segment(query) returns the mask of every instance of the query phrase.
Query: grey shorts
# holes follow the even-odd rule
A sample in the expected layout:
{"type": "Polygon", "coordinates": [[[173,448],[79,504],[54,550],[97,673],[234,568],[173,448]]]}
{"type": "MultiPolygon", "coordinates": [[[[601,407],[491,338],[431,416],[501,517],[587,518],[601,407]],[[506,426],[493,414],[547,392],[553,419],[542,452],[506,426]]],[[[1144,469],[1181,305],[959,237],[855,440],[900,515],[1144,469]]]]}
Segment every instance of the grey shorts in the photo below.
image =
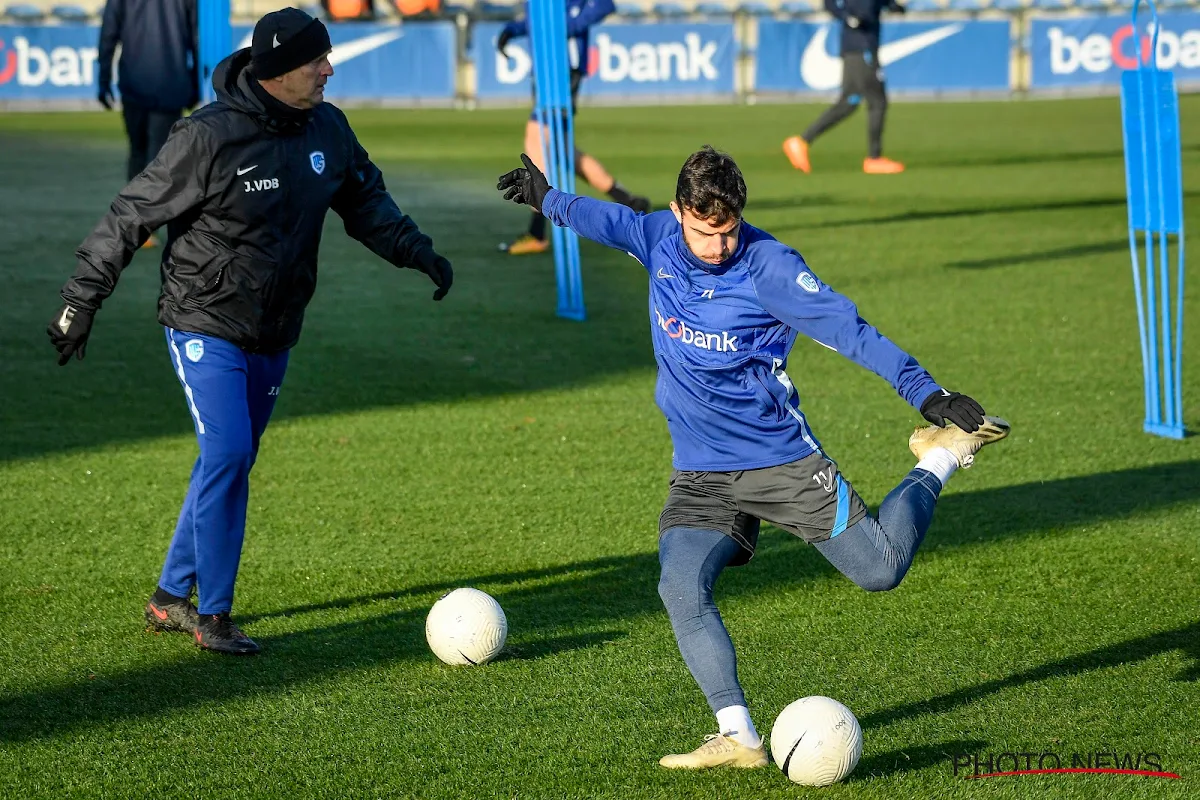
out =
{"type": "Polygon", "coordinates": [[[674,527],[689,527],[716,530],[733,538],[743,547],[745,558],[734,563],[745,563],[752,555],[757,542],[760,520],[768,522],[811,543],[823,541],[855,524],[868,513],[865,504],[850,484],[841,476],[836,464],[819,452],[781,466],[731,472],[673,471],[668,496],[659,521],[659,534],[674,527]]]}

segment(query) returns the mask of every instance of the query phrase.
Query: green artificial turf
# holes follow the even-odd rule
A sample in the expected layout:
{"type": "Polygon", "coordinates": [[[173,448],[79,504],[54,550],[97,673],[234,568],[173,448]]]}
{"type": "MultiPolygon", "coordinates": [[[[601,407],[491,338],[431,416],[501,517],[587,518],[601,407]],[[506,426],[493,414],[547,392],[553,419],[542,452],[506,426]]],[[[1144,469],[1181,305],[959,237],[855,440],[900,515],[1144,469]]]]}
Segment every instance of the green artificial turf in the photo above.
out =
{"type": "MultiPolygon", "coordinates": [[[[792,786],[777,769],[683,774],[658,768],[661,754],[694,748],[716,725],[678,654],[657,593],[656,525],[670,469],[671,442],[654,403],[645,271],[625,255],[583,243],[587,322],[557,320],[551,257],[503,257],[495,244],[522,231],[528,214],[497,197],[495,176],[517,165],[525,111],[350,111],[351,120],[398,200],[455,264],[456,285],[440,305],[423,274],[394,270],[347,237],[331,214],[322,249],[321,280],[256,467],[234,615],[265,652],[243,661],[198,651],[185,636],[143,633],[142,607],[155,584],[197,447],[155,314],[157,250],[140,252],[97,319],[86,360],[58,368],[44,332],[80,243],[123,182],[124,143],[118,114],[0,115],[0,708],[0,797],[1010,798],[1197,797],[1200,774],[1200,444],[1142,434],[1141,368],[1129,262],[1118,100],[893,105],[886,150],[910,167],[902,176],[861,175],[865,133],[861,114],[815,145],[810,177],[789,169],[779,144],[819,114],[818,106],[582,110],[578,140],[632,189],[665,206],[685,155],[707,142],[733,153],[751,189],[746,218],[799,249],[815,271],[945,383],[1013,422],[1013,434],[951,480],[914,568],[896,591],[873,595],[856,588],[801,542],[769,529],[752,564],[724,574],[717,588],[753,713],[763,732],[791,700],[818,693],[846,702],[864,726],[863,760],[846,783],[820,791],[792,786]],[[424,645],[424,614],[444,590],[469,584],[496,596],[511,624],[506,654],[483,668],[449,668],[424,645]],[[954,753],[1155,754],[1181,780],[1117,775],[1049,775],[968,780],[952,768],[954,753]]],[[[905,439],[920,418],[880,379],[809,341],[798,342],[788,365],[817,436],[867,501],[876,504],[913,464],[905,439]]],[[[1196,276],[1186,293],[1185,422],[1200,428],[1196,276]]],[[[1182,98],[1185,188],[1200,185],[1200,99],[1182,98]]],[[[1185,217],[1200,230],[1200,190],[1187,188],[1185,217]]]]}

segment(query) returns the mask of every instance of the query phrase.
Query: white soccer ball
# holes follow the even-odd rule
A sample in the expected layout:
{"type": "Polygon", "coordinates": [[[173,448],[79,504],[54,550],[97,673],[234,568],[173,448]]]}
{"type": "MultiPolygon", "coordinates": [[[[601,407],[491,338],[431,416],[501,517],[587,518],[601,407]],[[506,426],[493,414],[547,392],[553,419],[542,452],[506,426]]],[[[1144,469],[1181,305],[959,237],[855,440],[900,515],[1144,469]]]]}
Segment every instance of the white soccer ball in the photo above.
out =
{"type": "Polygon", "coordinates": [[[494,659],[504,647],[508,629],[506,617],[499,603],[485,592],[472,588],[458,588],[442,596],[431,608],[426,621],[426,639],[433,653],[443,662],[453,665],[481,665],[494,659]]]}
{"type": "Polygon", "coordinates": [[[827,786],[842,780],[853,771],[860,758],[863,741],[861,727],[852,712],[838,701],[822,696],[809,696],[791,703],[778,716],[772,728],[770,742],[773,760],[790,780],[798,784],[812,786],[827,786]]]}

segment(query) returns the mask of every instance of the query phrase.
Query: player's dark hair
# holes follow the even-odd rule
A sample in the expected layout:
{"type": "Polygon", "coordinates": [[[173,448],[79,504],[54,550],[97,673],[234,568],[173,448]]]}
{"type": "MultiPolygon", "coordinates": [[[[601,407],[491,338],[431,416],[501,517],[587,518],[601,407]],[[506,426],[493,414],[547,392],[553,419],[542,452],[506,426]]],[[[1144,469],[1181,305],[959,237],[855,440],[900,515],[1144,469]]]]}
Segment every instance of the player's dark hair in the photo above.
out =
{"type": "Polygon", "coordinates": [[[690,210],[696,216],[718,226],[740,218],[747,201],[747,190],[743,175],[731,156],[706,145],[687,158],[679,174],[676,191],[676,201],[679,206],[690,210]]]}

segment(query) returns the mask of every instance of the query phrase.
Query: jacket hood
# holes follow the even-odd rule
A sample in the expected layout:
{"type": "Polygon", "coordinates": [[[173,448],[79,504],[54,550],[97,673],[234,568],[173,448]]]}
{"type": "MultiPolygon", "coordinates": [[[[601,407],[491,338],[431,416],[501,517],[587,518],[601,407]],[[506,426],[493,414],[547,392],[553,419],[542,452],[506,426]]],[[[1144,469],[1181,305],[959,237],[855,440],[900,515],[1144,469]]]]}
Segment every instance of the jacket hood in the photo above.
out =
{"type": "Polygon", "coordinates": [[[311,109],[297,109],[280,102],[263,89],[249,72],[251,48],[244,48],[235,52],[220,62],[214,70],[212,77],[212,85],[218,99],[229,107],[252,117],[258,125],[268,132],[285,134],[299,132],[312,117],[311,109]]]}

